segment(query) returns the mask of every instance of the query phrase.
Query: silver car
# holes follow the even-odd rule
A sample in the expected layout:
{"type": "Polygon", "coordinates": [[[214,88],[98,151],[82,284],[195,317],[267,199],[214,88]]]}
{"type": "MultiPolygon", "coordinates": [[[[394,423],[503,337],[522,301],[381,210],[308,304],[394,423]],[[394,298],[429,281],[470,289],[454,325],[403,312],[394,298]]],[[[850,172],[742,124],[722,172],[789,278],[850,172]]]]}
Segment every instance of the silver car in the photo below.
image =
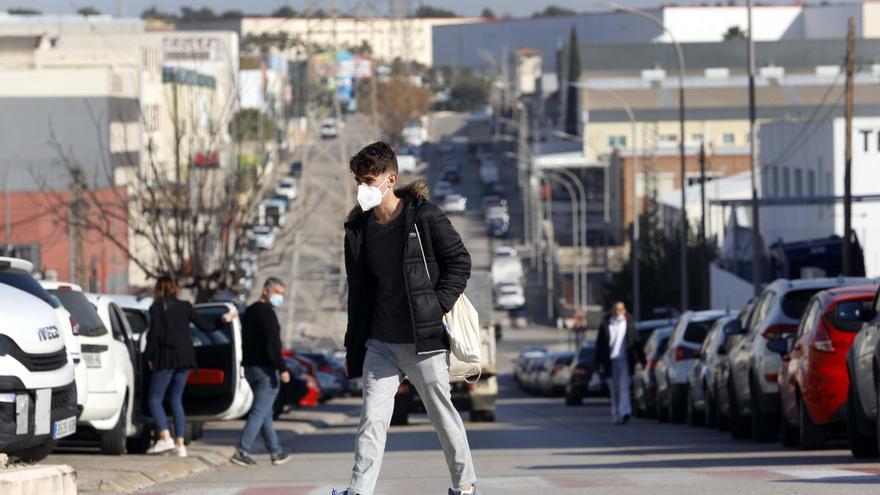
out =
{"type": "Polygon", "coordinates": [[[741,329],[743,337],[738,339],[738,345],[730,349],[731,372],[729,377],[732,396],[729,414],[731,431],[735,437],[745,437],[749,431],[754,441],[767,441],[775,438],[779,430],[780,399],[777,379],[783,363],[781,355],[767,348],[770,341],[785,338],[796,332],[798,324],[811,297],[817,292],[839,286],[874,283],[871,278],[833,278],[803,279],[796,280],[778,279],[770,284],[763,290],[756,303],[747,327],[741,329]]]}
{"type": "Polygon", "coordinates": [[[733,315],[731,311],[719,310],[707,310],[703,311],[687,311],[681,315],[671,336],[666,352],[656,365],[657,389],[657,399],[661,420],[666,419],[675,422],[683,422],[686,418],[686,411],[689,373],[696,362],[703,342],[713,324],[720,318],[733,315]]]}
{"type": "Polygon", "coordinates": [[[850,449],[855,458],[877,457],[880,443],[878,436],[878,399],[877,388],[880,381],[880,292],[875,296],[870,314],[862,315],[866,321],[857,335],[846,357],[846,362],[850,385],[847,404],[847,429],[850,449]]]}
{"type": "Polygon", "coordinates": [[[726,316],[717,320],[710,330],[708,335],[704,340],[699,353],[699,358],[691,370],[689,377],[689,382],[686,417],[689,424],[696,426],[704,424],[711,427],[715,426],[717,402],[714,395],[715,374],[717,369],[717,362],[722,358],[727,337],[724,329],[731,321],[735,320],[735,316],[726,316]]]}

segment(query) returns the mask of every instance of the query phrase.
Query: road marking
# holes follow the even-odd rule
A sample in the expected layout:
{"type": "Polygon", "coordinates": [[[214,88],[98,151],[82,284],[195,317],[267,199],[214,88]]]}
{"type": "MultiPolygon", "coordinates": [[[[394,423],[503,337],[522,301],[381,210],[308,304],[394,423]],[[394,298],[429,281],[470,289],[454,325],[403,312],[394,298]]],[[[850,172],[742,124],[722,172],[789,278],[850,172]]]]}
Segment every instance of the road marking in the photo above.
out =
{"type": "Polygon", "coordinates": [[[827,468],[775,468],[771,471],[796,479],[809,480],[825,480],[832,481],[839,478],[868,477],[877,476],[871,473],[847,469],[827,468]]]}

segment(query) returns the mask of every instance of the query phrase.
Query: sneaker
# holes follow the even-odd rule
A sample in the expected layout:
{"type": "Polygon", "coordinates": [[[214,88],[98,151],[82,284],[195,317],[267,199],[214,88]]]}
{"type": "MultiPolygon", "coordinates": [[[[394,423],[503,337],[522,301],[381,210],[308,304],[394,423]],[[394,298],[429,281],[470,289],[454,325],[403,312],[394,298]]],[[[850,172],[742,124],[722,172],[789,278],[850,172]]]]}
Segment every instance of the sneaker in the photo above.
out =
{"type": "Polygon", "coordinates": [[[274,465],[281,465],[285,464],[290,461],[292,457],[288,454],[283,452],[278,454],[271,454],[271,463],[274,465]]]}
{"type": "Polygon", "coordinates": [[[471,486],[470,490],[466,491],[463,490],[450,488],[448,491],[448,495],[477,495],[476,485],[471,485],[471,486]]]}
{"type": "Polygon", "coordinates": [[[230,458],[230,462],[239,466],[246,467],[252,467],[257,464],[255,460],[247,453],[236,450],[235,454],[230,458]]]}
{"type": "Polygon", "coordinates": [[[188,457],[187,450],[187,449],[185,445],[180,445],[182,446],[175,447],[175,451],[176,457],[180,458],[184,458],[188,457]]]}
{"type": "Polygon", "coordinates": [[[630,419],[630,415],[626,414],[628,415],[624,415],[621,421],[621,424],[624,424],[628,423],[630,419]]]}
{"type": "Polygon", "coordinates": [[[156,441],[154,445],[147,450],[147,454],[153,455],[167,452],[175,449],[175,444],[172,439],[168,438],[169,439],[160,439],[156,441]]]}

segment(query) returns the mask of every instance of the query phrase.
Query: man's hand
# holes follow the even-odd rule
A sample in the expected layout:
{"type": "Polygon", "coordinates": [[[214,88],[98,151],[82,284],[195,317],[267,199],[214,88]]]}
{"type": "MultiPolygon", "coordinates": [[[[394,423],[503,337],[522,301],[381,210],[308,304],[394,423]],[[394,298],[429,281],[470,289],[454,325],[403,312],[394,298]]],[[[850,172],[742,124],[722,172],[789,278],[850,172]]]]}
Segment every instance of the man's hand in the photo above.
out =
{"type": "Polygon", "coordinates": [[[222,315],[222,319],[227,323],[229,323],[233,321],[239,314],[237,310],[235,309],[234,309],[222,315]]]}
{"type": "Polygon", "coordinates": [[[290,375],[289,371],[282,371],[280,374],[280,382],[286,384],[290,382],[290,375]]]}

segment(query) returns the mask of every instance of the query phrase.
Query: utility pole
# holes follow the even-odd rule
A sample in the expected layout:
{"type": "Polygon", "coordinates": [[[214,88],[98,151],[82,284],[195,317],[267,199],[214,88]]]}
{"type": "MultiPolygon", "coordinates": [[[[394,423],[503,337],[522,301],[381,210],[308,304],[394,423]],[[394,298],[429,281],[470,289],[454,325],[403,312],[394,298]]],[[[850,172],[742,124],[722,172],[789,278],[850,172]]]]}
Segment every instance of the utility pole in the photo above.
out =
{"type": "Polygon", "coordinates": [[[749,129],[751,193],[752,241],[752,275],[753,295],[758,296],[761,290],[762,272],[762,255],[763,249],[760,232],[760,213],[757,154],[756,115],[756,103],[754,74],[755,70],[755,54],[752,19],[752,12],[753,0],[748,0],[747,4],[748,26],[748,47],[747,51],[748,65],[748,77],[749,85],[748,89],[749,105],[749,129]]]}
{"type": "Polygon", "coordinates": [[[701,141],[699,158],[700,166],[700,187],[701,209],[701,220],[699,237],[699,241],[701,289],[700,293],[701,305],[702,308],[708,308],[708,303],[705,296],[708,294],[706,248],[706,201],[705,192],[706,178],[705,171],[706,161],[705,146],[701,141]]]}
{"type": "Polygon", "coordinates": [[[852,127],[854,108],[854,89],[853,82],[855,42],[855,19],[850,16],[848,24],[846,61],[845,110],[845,134],[844,189],[844,242],[843,247],[842,270],[844,276],[852,276],[852,225],[851,218],[852,210],[851,183],[852,155],[852,127]]]}

